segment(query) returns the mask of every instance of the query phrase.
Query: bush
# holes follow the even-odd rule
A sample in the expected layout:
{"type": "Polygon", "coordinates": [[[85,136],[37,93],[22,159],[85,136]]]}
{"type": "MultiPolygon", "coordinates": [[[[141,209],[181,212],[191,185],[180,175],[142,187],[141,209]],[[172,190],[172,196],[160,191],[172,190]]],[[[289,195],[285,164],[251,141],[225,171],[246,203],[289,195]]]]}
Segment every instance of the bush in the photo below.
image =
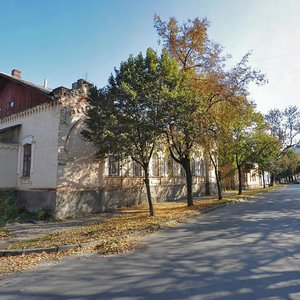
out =
{"type": "Polygon", "coordinates": [[[43,221],[47,220],[51,220],[54,219],[54,218],[50,209],[45,208],[41,208],[36,211],[36,218],[39,220],[43,220],[43,221]]]}
{"type": "Polygon", "coordinates": [[[16,192],[12,190],[2,193],[0,196],[0,219],[1,223],[9,221],[14,219],[19,216],[20,210],[17,205],[16,200],[16,192]]]}
{"type": "Polygon", "coordinates": [[[28,211],[24,208],[19,208],[17,204],[17,196],[15,190],[9,190],[11,191],[0,192],[0,227],[4,226],[6,223],[15,221],[22,222],[34,222],[35,220],[50,221],[54,221],[55,219],[51,212],[51,210],[46,208],[41,208],[37,210],[37,211],[33,213],[28,211]]]}

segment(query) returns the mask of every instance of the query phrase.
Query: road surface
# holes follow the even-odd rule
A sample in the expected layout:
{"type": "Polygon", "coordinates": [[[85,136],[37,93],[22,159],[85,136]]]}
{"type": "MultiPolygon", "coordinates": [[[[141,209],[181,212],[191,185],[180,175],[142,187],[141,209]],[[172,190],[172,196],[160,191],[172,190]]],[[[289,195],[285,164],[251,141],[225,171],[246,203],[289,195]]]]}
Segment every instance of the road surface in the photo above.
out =
{"type": "Polygon", "coordinates": [[[132,253],[107,257],[94,254],[69,257],[59,263],[41,267],[12,277],[0,282],[0,300],[75,299],[120,299],[124,300],[133,299],[223,299],[227,300],[242,299],[300,299],[300,185],[290,185],[278,191],[271,192],[251,200],[221,208],[195,219],[187,224],[183,224],[150,236],[145,239],[146,247],[132,253]]]}

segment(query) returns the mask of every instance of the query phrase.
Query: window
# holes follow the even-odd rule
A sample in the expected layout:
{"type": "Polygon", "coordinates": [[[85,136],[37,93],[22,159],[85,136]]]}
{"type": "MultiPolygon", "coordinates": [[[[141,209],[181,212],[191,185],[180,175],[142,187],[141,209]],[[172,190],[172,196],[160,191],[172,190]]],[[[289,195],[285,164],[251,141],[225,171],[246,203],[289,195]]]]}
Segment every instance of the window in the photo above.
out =
{"type": "Polygon", "coordinates": [[[192,176],[196,176],[196,163],[194,158],[192,158],[192,169],[191,167],[192,171],[192,176]]]}
{"type": "Polygon", "coordinates": [[[31,163],[31,154],[32,156],[31,149],[31,144],[25,144],[23,147],[23,177],[30,177],[31,163]]]}
{"type": "Polygon", "coordinates": [[[142,167],[141,165],[134,161],[132,163],[132,172],[133,176],[141,177],[142,175],[142,167]]]}
{"type": "Polygon", "coordinates": [[[173,176],[180,176],[180,173],[181,165],[174,161],[173,164],[173,176]]]}
{"type": "Polygon", "coordinates": [[[152,164],[152,175],[155,176],[159,176],[159,159],[157,154],[155,154],[153,155],[152,164]]]}
{"type": "Polygon", "coordinates": [[[167,161],[167,171],[169,176],[173,176],[173,160],[171,156],[172,155],[169,155],[167,161]]]}
{"type": "Polygon", "coordinates": [[[9,108],[13,108],[15,104],[15,102],[12,98],[8,103],[9,108]]]}
{"type": "Polygon", "coordinates": [[[200,161],[200,176],[205,176],[205,166],[204,161],[202,158],[200,161]]]}
{"type": "Polygon", "coordinates": [[[111,176],[120,176],[120,161],[116,158],[118,157],[113,156],[109,156],[108,162],[109,166],[108,175],[111,176]]]}

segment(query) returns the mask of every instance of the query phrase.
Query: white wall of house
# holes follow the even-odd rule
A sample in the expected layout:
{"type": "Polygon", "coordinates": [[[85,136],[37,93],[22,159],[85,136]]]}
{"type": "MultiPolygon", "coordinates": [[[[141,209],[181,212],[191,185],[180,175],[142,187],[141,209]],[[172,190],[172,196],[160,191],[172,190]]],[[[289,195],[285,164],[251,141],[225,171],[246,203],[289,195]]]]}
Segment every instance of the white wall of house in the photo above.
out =
{"type": "MultiPolygon", "coordinates": [[[[84,128],[84,120],[83,107],[81,107],[76,98],[76,97],[67,99],[70,103],[61,108],[61,117],[59,126],[58,145],[58,161],[57,188],[70,191],[96,189],[103,186],[103,169],[104,165],[95,160],[96,149],[93,144],[84,139],[81,133],[84,128]]],[[[80,103],[84,106],[86,103],[80,103]]]]}
{"type": "Polygon", "coordinates": [[[19,133],[19,157],[11,157],[14,161],[9,164],[13,165],[17,163],[17,178],[16,187],[22,189],[56,188],[57,178],[57,158],[58,136],[58,131],[60,114],[60,110],[59,106],[51,106],[47,104],[43,104],[34,108],[7,118],[3,118],[0,122],[0,129],[20,124],[21,126],[19,133]],[[23,154],[23,144],[30,142],[32,145],[32,153],[30,177],[23,178],[22,174],[23,154]]]}
{"type": "Polygon", "coordinates": [[[0,188],[12,188],[16,187],[17,179],[17,171],[18,151],[19,147],[15,144],[4,144],[0,143],[0,167],[1,165],[0,172],[0,188]]]}
{"type": "Polygon", "coordinates": [[[251,169],[250,172],[246,173],[247,179],[247,183],[249,188],[257,188],[261,186],[261,179],[259,173],[257,169],[251,169]]]}

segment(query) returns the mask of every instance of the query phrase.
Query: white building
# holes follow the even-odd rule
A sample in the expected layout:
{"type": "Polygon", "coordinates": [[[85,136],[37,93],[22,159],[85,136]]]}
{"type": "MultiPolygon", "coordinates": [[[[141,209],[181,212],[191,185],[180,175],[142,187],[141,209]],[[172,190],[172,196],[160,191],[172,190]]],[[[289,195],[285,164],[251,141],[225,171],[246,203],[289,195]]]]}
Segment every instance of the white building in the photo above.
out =
{"type": "MultiPolygon", "coordinates": [[[[74,83],[71,89],[60,87],[53,89],[31,83],[22,79],[20,70],[13,70],[11,75],[0,73],[0,189],[9,189],[13,188],[17,190],[19,204],[32,211],[42,208],[47,208],[51,210],[59,217],[63,217],[103,211],[118,206],[124,206],[138,203],[146,199],[142,175],[138,166],[129,161],[120,163],[111,158],[104,162],[95,161],[95,148],[83,138],[80,134],[84,126],[84,113],[86,106],[86,95],[91,84],[81,79],[74,83]]],[[[151,168],[151,185],[153,198],[158,201],[168,200],[185,197],[185,178],[177,165],[163,156],[159,150],[153,157],[151,168]]],[[[205,163],[204,154],[200,152],[193,158],[194,187],[195,195],[204,194],[209,183],[214,190],[215,181],[213,173],[205,163]]]]}

